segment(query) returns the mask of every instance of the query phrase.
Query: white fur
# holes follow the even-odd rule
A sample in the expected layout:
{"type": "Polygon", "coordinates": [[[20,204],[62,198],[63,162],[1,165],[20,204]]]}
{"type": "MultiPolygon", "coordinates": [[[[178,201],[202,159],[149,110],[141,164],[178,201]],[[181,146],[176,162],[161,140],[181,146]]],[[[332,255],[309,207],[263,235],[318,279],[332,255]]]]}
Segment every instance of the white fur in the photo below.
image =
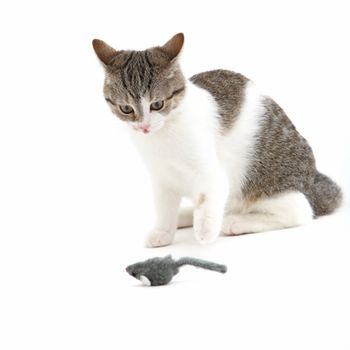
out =
{"type": "Polygon", "coordinates": [[[228,215],[223,220],[222,232],[227,235],[236,235],[255,232],[260,232],[285,228],[302,225],[307,223],[313,218],[313,213],[308,201],[302,193],[298,192],[288,192],[269,198],[257,201],[247,211],[243,210],[241,213],[228,215]]]}
{"type": "MultiPolygon", "coordinates": [[[[230,131],[224,134],[220,128],[217,105],[211,95],[206,91],[188,82],[184,99],[178,107],[165,117],[158,113],[149,112],[149,101],[143,101],[145,117],[145,122],[150,123],[150,132],[146,134],[130,128],[130,133],[140,152],[150,173],[154,189],[154,196],[157,220],[146,241],[147,246],[152,247],[171,244],[177,227],[183,220],[182,216],[178,217],[179,206],[182,197],[190,197],[194,203],[193,223],[195,238],[203,243],[214,241],[221,231],[224,212],[228,214],[225,218],[223,229],[227,235],[243,230],[237,228],[237,221],[242,226],[249,220],[255,223],[249,228],[255,232],[267,229],[287,227],[302,223],[312,216],[306,199],[298,194],[289,194],[278,198],[256,202],[253,213],[268,213],[278,218],[268,225],[270,218],[267,214],[254,214],[244,213],[241,192],[254,151],[256,136],[259,131],[259,119],[264,111],[262,104],[262,96],[252,83],[247,84],[244,103],[237,119],[230,131]],[[289,214],[285,211],[289,206],[293,207],[289,214]],[[244,218],[236,216],[231,216],[245,214],[244,218]],[[233,227],[236,232],[231,232],[233,227]],[[296,209],[300,204],[300,210],[296,209]],[[282,213],[287,215],[277,215],[282,213]]],[[[184,222],[189,223],[188,214],[184,222]]]]}
{"type": "Polygon", "coordinates": [[[177,228],[185,228],[193,226],[193,211],[194,211],[192,207],[183,207],[185,208],[181,208],[178,214],[177,228]]]}
{"type": "Polygon", "coordinates": [[[248,82],[245,93],[245,101],[237,118],[231,130],[224,137],[219,137],[217,142],[218,154],[221,163],[224,167],[229,178],[230,184],[230,189],[228,201],[229,205],[225,210],[238,212],[242,209],[241,190],[246,178],[248,169],[251,163],[254,152],[256,137],[259,131],[261,116],[264,112],[264,108],[262,104],[262,96],[260,92],[252,82],[248,82]]]}

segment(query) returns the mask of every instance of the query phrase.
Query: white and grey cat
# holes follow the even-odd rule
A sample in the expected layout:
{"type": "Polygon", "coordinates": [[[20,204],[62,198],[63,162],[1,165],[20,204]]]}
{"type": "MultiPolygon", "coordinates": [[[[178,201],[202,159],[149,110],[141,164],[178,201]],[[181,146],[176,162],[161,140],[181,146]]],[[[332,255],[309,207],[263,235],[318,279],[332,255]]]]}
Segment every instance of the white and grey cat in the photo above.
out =
{"type": "Polygon", "coordinates": [[[236,235],[291,227],[307,223],[314,217],[331,213],[340,205],[342,197],[341,189],[330,179],[317,171],[312,150],[305,139],[299,134],[282,109],[270,98],[261,94],[252,81],[240,74],[225,70],[216,70],[198,74],[187,80],[183,76],[178,61],[178,56],[183,46],[184,36],[181,32],[170,39],[165,45],[141,51],[117,51],[102,41],[95,39],[93,43],[94,50],[105,68],[104,96],[113,113],[127,124],[132,138],[144,159],[152,180],[157,220],[146,241],[146,246],[155,247],[172,244],[177,227],[193,226],[196,239],[202,243],[213,242],[221,232],[226,235],[236,235]],[[180,211],[180,203],[183,196],[193,199],[194,211],[180,211]]]}

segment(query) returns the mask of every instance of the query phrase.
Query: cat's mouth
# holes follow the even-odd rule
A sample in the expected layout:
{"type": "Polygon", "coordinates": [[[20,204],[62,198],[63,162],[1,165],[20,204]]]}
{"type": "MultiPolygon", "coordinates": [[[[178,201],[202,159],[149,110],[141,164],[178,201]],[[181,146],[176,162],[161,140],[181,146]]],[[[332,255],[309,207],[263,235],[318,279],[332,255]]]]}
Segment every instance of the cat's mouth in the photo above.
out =
{"type": "Polygon", "coordinates": [[[161,122],[158,122],[154,123],[130,123],[130,125],[134,131],[139,132],[145,135],[152,134],[153,134],[159,130],[163,127],[163,123],[161,122]]]}
{"type": "Polygon", "coordinates": [[[150,133],[151,129],[151,127],[148,123],[147,125],[133,125],[133,129],[135,130],[143,133],[146,134],[150,133]]]}

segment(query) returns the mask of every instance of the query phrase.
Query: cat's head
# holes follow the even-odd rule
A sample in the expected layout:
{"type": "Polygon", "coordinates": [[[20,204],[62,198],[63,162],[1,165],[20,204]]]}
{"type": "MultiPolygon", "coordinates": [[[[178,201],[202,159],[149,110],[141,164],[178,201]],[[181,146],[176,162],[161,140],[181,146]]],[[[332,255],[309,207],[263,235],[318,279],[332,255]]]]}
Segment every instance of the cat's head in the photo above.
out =
{"type": "Polygon", "coordinates": [[[93,47],[105,70],[104,96],[114,114],[134,129],[146,134],[155,132],[161,129],[169,118],[172,110],[178,106],[184,96],[185,88],[185,80],[178,63],[177,58],[184,43],[184,34],[178,33],[162,46],[155,47],[142,51],[118,51],[111,47],[101,40],[93,39],[93,47]]]}

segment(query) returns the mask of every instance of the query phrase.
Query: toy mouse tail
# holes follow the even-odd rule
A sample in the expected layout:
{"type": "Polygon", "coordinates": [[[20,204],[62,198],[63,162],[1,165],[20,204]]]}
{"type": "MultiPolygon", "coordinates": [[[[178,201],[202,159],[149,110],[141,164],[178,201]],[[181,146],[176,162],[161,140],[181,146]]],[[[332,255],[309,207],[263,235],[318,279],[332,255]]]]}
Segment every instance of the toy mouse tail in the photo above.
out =
{"type": "Polygon", "coordinates": [[[208,261],[195,258],[185,257],[179,259],[176,263],[177,267],[180,267],[184,265],[191,265],[197,267],[214,271],[222,273],[226,273],[228,268],[224,265],[215,263],[208,261]]]}

